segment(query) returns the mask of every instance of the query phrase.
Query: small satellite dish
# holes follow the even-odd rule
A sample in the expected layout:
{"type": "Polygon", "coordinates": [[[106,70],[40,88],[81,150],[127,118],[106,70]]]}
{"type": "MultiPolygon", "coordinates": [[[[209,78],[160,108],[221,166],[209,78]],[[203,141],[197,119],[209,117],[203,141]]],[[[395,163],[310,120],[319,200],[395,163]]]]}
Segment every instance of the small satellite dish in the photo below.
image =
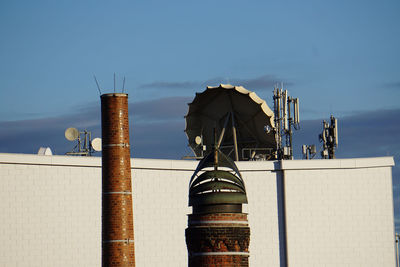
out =
{"type": "Polygon", "coordinates": [[[101,138],[96,138],[92,140],[91,144],[94,150],[97,151],[102,151],[102,142],[101,138]]]}
{"type": "Polygon", "coordinates": [[[270,133],[272,129],[269,125],[265,125],[264,127],[264,131],[268,134],[270,133]]]}
{"type": "Polygon", "coordinates": [[[200,145],[202,141],[202,138],[200,136],[196,136],[195,139],[195,143],[198,145],[200,145]]]}
{"type": "Polygon", "coordinates": [[[79,133],[78,129],[74,128],[71,127],[71,128],[66,129],[65,134],[65,138],[70,141],[74,141],[75,140],[79,137],[79,133]]]}
{"type": "Polygon", "coordinates": [[[50,147],[40,147],[37,154],[40,155],[45,155],[45,156],[49,155],[53,155],[51,150],[50,147]]]}

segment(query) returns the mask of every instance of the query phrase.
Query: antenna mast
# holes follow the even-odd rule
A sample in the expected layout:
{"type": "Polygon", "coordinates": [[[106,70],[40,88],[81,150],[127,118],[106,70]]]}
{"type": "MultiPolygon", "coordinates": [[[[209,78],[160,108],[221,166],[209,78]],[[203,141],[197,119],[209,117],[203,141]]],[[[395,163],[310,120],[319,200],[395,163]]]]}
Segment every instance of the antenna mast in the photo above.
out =
{"type": "Polygon", "coordinates": [[[100,96],[101,94],[101,90],[99,84],[95,75],[94,74],[94,79],[96,83],[100,96]]]}
{"type": "Polygon", "coordinates": [[[320,142],[323,142],[323,150],[321,153],[322,158],[327,159],[334,159],[335,157],[335,146],[337,149],[338,145],[338,132],[337,119],[331,115],[330,120],[330,124],[324,120],[323,123],[323,130],[321,134],[319,136],[320,142]]]}
{"type": "Polygon", "coordinates": [[[283,89],[283,82],[280,88],[275,85],[273,98],[274,100],[274,116],[275,128],[276,154],[277,159],[293,159],[293,145],[292,141],[293,135],[293,127],[296,131],[300,128],[299,119],[299,102],[298,98],[294,98],[290,97],[288,91],[283,89]],[[285,143],[282,141],[285,140],[285,143]]]}

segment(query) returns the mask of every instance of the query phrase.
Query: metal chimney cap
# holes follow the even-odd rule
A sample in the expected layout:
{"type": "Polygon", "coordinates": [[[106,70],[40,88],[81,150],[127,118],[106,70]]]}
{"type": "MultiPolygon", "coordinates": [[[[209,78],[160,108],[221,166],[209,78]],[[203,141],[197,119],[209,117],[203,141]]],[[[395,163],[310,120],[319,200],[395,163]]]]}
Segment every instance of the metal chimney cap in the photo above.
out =
{"type": "Polygon", "coordinates": [[[209,205],[224,204],[240,204],[247,203],[246,190],[242,179],[227,171],[217,170],[207,171],[196,178],[191,185],[189,191],[189,206],[209,205]]]}
{"type": "Polygon", "coordinates": [[[225,212],[227,211],[226,207],[233,205],[239,207],[238,212],[241,212],[241,204],[247,203],[246,189],[243,180],[237,167],[234,162],[217,148],[214,147],[211,153],[210,153],[200,161],[196,170],[190,180],[189,185],[189,206],[193,206],[194,210],[201,211],[210,210],[204,206],[213,206],[214,212],[225,212]],[[218,169],[218,167],[222,167],[230,169],[230,171],[218,169]],[[211,167],[215,170],[205,170],[211,167]],[[204,172],[199,175],[198,174],[202,171],[204,172]]]}

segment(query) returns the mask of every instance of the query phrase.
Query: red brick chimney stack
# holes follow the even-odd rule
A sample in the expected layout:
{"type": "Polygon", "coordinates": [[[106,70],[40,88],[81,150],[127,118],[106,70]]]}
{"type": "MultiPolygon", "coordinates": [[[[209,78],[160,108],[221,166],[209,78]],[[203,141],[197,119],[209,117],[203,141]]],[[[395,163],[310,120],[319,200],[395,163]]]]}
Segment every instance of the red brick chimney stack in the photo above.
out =
{"type": "Polygon", "coordinates": [[[129,130],[128,105],[128,95],[120,93],[101,94],[102,139],[102,266],[135,266],[134,237],[132,199],[131,172],[130,159],[129,130]]]}

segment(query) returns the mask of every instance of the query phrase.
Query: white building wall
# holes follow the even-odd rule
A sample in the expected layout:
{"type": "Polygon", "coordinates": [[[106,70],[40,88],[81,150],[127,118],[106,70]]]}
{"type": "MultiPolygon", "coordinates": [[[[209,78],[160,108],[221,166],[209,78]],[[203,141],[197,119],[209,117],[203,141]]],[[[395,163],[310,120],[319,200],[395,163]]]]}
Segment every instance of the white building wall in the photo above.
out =
{"type": "MultiPolygon", "coordinates": [[[[250,266],[282,266],[286,250],[290,266],[394,266],[394,236],[391,174],[392,158],[370,159],[294,161],[274,162],[239,162],[238,166],[245,181],[249,204],[243,208],[248,213],[251,232],[250,251],[250,266]],[[282,206],[278,206],[278,200],[282,200],[282,193],[278,190],[282,178],[285,183],[287,245],[285,241],[282,206]]],[[[101,256],[101,158],[0,154],[0,266],[100,266],[101,256]]],[[[191,212],[188,206],[188,182],[198,162],[172,160],[132,159],[132,175],[134,200],[135,245],[137,266],[187,266],[187,254],[184,231],[187,226],[187,214],[191,212]]]]}
{"type": "MultiPolygon", "coordinates": [[[[51,161],[55,157],[8,154],[1,154],[1,161],[6,164],[0,164],[0,266],[101,266],[101,193],[101,168],[95,167],[65,166],[51,166],[51,161]]],[[[63,158],[63,164],[68,162],[67,158],[63,158]]]]}
{"type": "MultiPolygon", "coordinates": [[[[175,170],[135,169],[132,171],[133,179],[133,203],[135,239],[135,254],[136,266],[187,266],[187,252],[185,240],[185,229],[187,226],[187,216],[190,212],[188,205],[188,180],[194,171],[175,170]]],[[[152,167],[151,161],[144,159],[143,164],[147,163],[152,167]]],[[[132,162],[136,167],[139,163],[134,161],[132,162]]],[[[190,162],[190,168],[193,169],[194,165],[190,162]]],[[[164,166],[169,169],[171,166],[164,166]]]]}
{"type": "Polygon", "coordinates": [[[245,184],[247,192],[248,202],[249,204],[244,206],[243,211],[248,213],[248,219],[250,227],[250,242],[249,249],[250,253],[249,264],[251,266],[279,266],[280,262],[278,218],[277,193],[277,183],[276,185],[277,177],[276,173],[269,170],[264,170],[262,171],[241,171],[245,184]]]}
{"type": "MultiPolygon", "coordinates": [[[[393,226],[393,209],[391,167],[371,168],[344,168],[338,169],[327,166],[323,169],[306,169],[296,161],[285,165],[286,212],[289,267],[290,266],[395,266],[395,258],[393,226]]],[[[364,164],[373,165],[373,160],[369,163],[364,161],[364,164]]]]}

